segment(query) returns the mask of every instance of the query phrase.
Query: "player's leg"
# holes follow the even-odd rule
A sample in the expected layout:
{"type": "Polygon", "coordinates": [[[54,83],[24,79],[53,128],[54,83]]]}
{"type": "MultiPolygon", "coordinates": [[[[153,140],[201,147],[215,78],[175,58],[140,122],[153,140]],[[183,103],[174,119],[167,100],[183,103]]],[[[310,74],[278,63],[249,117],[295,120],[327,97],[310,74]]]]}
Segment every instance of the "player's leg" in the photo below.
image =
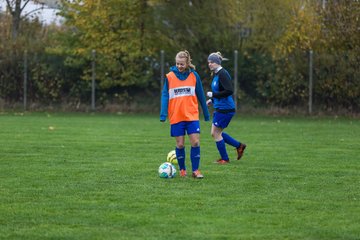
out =
{"type": "Polygon", "coordinates": [[[175,136],[176,142],[176,150],[175,148],[177,158],[180,171],[180,175],[182,176],[186,176],[186,172],[185,155],[186,157],[185,150],[185,144],[184,146],[185,137],[183,136],[177,136],[176,138],[175,136]]]}
{"type": "Polygon", "coordinates": [[[222,132],[222,136],[226,144],[228,144],[236,148],[237,154],[237,160],[239,160],[242,156],[246,147],[246,144],[240,142],[235,139],[228,134],[224,132],[222,132]]]}
{"type": "Polygon", "coordinates": [[[227,153],[224,139],[222,137],[222,133],[223,129],[215,126],[216,125],[212,124],[211,133],[211,134],[215,141],[216,145],[216,146],[221,157],[220,159],[215,162],[222,164],[225,164],[229,162],[229,158],[227,153]]]}
{"type": "Polygon", "coordinates": [[[221,158],[216,162],[221,164],[225,164],[229,162],[229,158],[227,152],[225,144],[225,141],[222,134],[224,129],[228,126],[231,120],[235,113],[232,112],[228,113],[223,113],[215,111],[213,115],[212,135],[216,143],[216,145],[220,154],[221,158]]]}
{"type": "Polygon", "coordinates": [[[200,147],[199,138],[200,134],[196,133],[192,134],[190,134],[189,137],[191,145],[191,149],[190,156],[192,164],[192,170],[194,171],[198,170],[200,161],[200,147]]]}
{"type": "Polygon", "coordinates": [[[199,170],[200,160],[200,122],[198,121],[193,121],[188,123],[187,132],[188,133],[191,145],[191,149],[190,156],[192,165],[193,177],[199,179],[203,178],[203,176],[200,172],[199,170]]]}
{"type": "Polygon", "coordinates": [[[180,171],[180,175],[186,175],[185,154],[185,144],[184,146],[185,138],[185,122],[179,122],[181,123],[172,124],[171,127],[171,136],[176,138],[176,147],[175,149],[179,167],[180,171]]]}
{"type": "MultiPolygon", "coordinates": [[[[237,160],[239,160],[242,156],[246,147],[246,144],[244,144],[239,141],[238,141],[228,134],[224,132],[222,132],[222,136],[226,144],[228,144],[236,148],[237,154],[237,160]]],[[[234,113],[230,112],[232,113],[227,113],[223,114],[223,117],[224,119],[222,123],[223,124],[222,127],[225,128],[227,127],[235,113],[234,113]],[[225,126],[224,123],[227,123],[225,126]]]]}

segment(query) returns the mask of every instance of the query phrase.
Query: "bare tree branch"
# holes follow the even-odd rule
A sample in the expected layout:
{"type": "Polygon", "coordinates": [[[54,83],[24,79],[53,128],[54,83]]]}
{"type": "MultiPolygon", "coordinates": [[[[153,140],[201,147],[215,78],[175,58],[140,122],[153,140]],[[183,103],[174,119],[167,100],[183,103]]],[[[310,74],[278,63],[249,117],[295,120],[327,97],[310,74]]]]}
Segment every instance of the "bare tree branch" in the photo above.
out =
{"type": "Polygon", "coordinates": [[[35,12],[41,10],[48,9],[52,9],[50,8],[44,8],[43,6],[32,10],[29,12],[28,12],[21,17],[24,18],[25,18],[35,12]]]}
{"type": "Polygon", "coordinates": [[[13,11],[12,6],[9,0],[6,0],[7,5],[11,12],[13,11]]]}
{"type": "Polygon", "coordinates": [[[23,10],[30,1],[31,0],[26,0],[25,3],[21,9],[21,12],[23,10]]]}

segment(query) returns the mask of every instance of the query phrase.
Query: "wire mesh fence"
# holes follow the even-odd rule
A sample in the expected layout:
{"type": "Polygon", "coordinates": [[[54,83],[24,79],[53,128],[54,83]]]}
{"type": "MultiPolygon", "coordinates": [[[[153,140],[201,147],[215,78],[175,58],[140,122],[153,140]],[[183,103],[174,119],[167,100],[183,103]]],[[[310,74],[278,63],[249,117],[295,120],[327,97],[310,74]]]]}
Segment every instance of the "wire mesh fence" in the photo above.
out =
{"type": "MultiPolygon", "coordinates": [[[[232,76],[235,89],[234,96],[236,102],[245,103],[251,103],[255,106],[300,106],[306,109],[309,113],[323,109],[331,111],[341,109],[358,112],[360,108],[360,56],[352,51],[339,51],[332,53],[320,53],[313,51],[299,51],[291,56],[283,59],[275,59],[270,55],[247,51],[229,50],[227,56],[229,60],[222,65],[229,71],[232,76]]],[[[104,109],[106,104],[137,101],[137,96],[146,95],[147,102],[154,101],[153,106],[157,106],[165,75],[173,63],[173,57],[161,49],[158,56],[153,56],[151,65],[148,70],[152,75],[149,82],[145,85],[135,85],[131,87],[102,87],[103,76],[97,74],[96,62],[98,61],[94,50],[89,62],[79,67],[74,67],[64,64],[64,59],[51,56],[37,56],[27,52],[13,56],[11,61],[9,56],[0,57],[0,97],[4,107],[16,103],[26,110],[31,110],[40,105],[70,105],[70,107],[78,107],[81,103],[88,109],[95,111],[104,109]],[[90,78],[86,79],[82,78],[86,67],[90,78]]],[[[198,64],[198,72],[203,79],[204,89],[209,89],[211,79],[205,58],[204,61],[198,64]]],[[[140,100],[138,106],[142,104],[140,100]]]]}

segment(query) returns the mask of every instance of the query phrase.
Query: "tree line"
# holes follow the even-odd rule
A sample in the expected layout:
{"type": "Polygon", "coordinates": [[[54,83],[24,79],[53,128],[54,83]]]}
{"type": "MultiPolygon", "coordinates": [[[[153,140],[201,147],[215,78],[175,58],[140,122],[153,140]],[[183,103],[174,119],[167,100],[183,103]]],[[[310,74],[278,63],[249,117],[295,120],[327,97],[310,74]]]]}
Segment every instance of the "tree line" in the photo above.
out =
{"type": "Polygon", "coordinates": [[[122,104],[127,107],[131,103],[137,102],[139,106],[152,102],[155,107],[158,103],[160,88],[160,51],[164,49],[166,70],[174,63],[174,56],[178,51],[186,49],[192,54],[193,62],[204,82],[205,89],[209,87],[211,81],[206,59],[209,53],[219,51],[230,60],[222,63],[233,74],[234,65],[233,56],[234,49],[239,51],[238,72],[238,103],[249,103],[253,106],[305,107],[309,97],[309,50],[314,52],[313,70],[314,82],[313,96],[314,104],[321,110],[336,110],[343,109],[353,112],[360,111],[360,0],[326,1],[325,7],[322,1],[310,0],[283,0],[261,1],[239,0],[192,0],[186,1],[164,0],[106,0],[100,1],[86,0],[62,1],[60,15],[65,19],[62,25],[43,25],[38,18],[22,18],[21,13],[15,4],[22,1],[7,1],[7,10],[0,13],[0,100],[9,106],[21,102],[24,95],[24,59],[26,55],[28,76],[27,96],[34,106],[58,104],[73,107],[90,102],[91,92],[91,62],[96,61],[96,96],[98,107],[103,108],[112,104],[122,104]],[[91,53],[96,49],[96,57],[91,53]]]}

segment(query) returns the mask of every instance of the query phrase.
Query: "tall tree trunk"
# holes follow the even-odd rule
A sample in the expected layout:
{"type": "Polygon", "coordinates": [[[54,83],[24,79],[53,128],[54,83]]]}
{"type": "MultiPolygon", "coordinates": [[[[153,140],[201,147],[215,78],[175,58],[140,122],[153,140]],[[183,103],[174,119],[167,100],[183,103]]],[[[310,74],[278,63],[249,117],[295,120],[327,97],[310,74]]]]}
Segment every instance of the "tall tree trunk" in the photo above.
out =
{"type": "Polygon", "coordinates": [[[147,0],[141,0],[140,5],[140,12],[141,16],[140,21],[140,50],[143,51],[144,47],[144,42],[145,42],[144,38],[145,30],[145,23],[147,15],[146,13],[147,9],[147,0]]]}
{"type": "Polygon", "coordinates": [[[10,0],[6,0],[7,6],[12,17],[12,23],[11,32],[11,36],[13,41],[16,41],[19,31],[21,18],[21,14],[24,8],[28,3],[31,0],[24,0],[24,3],[22,7],[21,4],[23,0],[15,0],[15,2],[10,2],[10,0]]]}

